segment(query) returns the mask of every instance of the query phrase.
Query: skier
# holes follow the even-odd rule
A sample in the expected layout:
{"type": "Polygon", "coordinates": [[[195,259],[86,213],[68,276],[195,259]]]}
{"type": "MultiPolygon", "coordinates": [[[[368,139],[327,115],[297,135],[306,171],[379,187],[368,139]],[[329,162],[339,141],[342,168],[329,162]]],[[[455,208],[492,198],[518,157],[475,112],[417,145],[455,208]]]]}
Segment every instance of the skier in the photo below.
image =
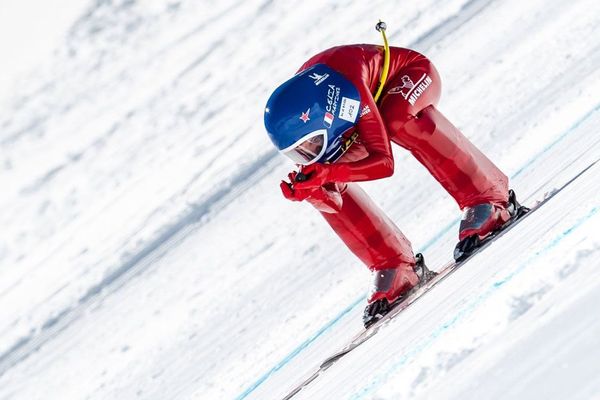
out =
{"type": "Polygon", "coordinates": [[[517,204],[513,194],[509,199],[508,178],[437,109],[441,91],[441,82],[437,70],[429,59],[413,50],[388,46],[384,47],[366,44],[338,46],[319,53],[304,63],[293,77],[277,88],[268,100],[265,110],[265,127],[274,145],[300,167],[299,171],[288,174],[289,182],[281,181],[281,189],[285,198],[294,201],[307,201],[316,208],[351,251],[372,271],[374,277],[363,320],[365,326],[369,326],[389,311],[390,307],[411,289],[431,277],[420,254],[414,255],[410,243],[392,221],[377,207],[356,182],[380,179],[391,176],[394,170],[391,141],[410,151],[456,201],[464,214],[459,230],[459,242],[454,254],[457,259],[469,254],[480,242],[515,216],[517,204]],[[381,79],[386,53],[389,59],[387,80],[381,79]],[[378,101],[373,97],[379,85],[383,95],[378,101]]]}

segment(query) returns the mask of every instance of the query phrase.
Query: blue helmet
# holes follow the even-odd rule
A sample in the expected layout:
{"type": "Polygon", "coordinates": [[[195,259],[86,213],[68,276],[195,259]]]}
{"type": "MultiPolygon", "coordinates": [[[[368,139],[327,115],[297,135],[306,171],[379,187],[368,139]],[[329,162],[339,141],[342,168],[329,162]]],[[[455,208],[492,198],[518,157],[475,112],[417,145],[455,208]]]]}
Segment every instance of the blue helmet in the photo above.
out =
{"type": "Polygon", "coordinates": [[[272,142],[281,152],[292,159],[295,163],[307,165],[317,162],[334,162],[347,150],[343,135],[354,127],[359,115],[360,99],[358,90],[347,78],[324,64],[316,64],[294,76],[276,89],[267,102],[264,117],[265,127],[272,142]]]}

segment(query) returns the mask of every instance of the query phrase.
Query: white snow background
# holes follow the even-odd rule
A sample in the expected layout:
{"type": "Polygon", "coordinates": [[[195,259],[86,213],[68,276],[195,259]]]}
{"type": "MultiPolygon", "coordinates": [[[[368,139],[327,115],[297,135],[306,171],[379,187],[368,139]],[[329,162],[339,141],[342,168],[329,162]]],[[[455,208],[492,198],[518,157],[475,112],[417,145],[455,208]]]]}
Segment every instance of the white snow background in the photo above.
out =
{"type": "MultiPolygon", "coordinates": [[[[0,0],[0,399],[281,399],[361,328],[361,315],[370,276],[309,205],[286,202],[277,185],[293,165],[274,151],[262,127],[263,107],[271,91],[312,55],[333,45],[382,41],[374,26],[379,18],[387,21],[390,44],[417,49],[432,58],[443,76],[442,111],[511,177],[511,185],[525,204],[533,205],[600,157],[600,3],[594,0],[452,0],[341,2],[122,0],[23,2],[0,0]]],[[[406,310],[371,340],[334,365],[296,395],[295,399],[600,399],[600,165],[595,165],[532,215],[406,310]]],[[[362,185],[397,223],[434,270],[451,259],[460,213],[453,201],[407,152],[395,147],[396,169],[394,177],[362,185]]]]}

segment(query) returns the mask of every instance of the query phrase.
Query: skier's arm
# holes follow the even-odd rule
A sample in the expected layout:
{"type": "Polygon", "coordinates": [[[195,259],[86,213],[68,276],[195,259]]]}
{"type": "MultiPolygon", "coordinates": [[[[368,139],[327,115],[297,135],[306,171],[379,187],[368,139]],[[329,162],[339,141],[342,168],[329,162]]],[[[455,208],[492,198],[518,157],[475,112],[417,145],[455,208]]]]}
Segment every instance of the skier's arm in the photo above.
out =
{"type": "Polygon", "coordinates": [[[391,146],[384,123],[375,103],[370,93],[362,93],[362,98],[368,99],[365,102],[369,112],[363,115],[358,121],[357,126],[361,143],[365,146],[369,156],[361,160],[345,163],[334,164],[339,170],[337,176],[343,178],[343,182],[347,182],[366,181],[379,179],[391,176],[394,170],[394,162],[392,154],[391,146]]]}

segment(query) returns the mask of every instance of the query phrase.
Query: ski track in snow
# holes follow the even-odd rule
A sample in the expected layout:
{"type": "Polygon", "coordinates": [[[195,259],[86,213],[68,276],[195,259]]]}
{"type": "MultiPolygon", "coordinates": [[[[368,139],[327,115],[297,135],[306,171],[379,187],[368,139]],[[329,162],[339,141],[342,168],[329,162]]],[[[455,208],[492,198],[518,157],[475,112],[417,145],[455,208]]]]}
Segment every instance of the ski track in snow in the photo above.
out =
{"type": "MultiPolygon", "coordinates": [[[[373,26],[379,17],[388,23],[390,44],[416,48],[435,60],[444,82],[441,110],[511,176],[512,186],[523,201],[538,199],[599,157],[600,8],[594,1],[432,0],[409,6],[382,1],[341,5],[335,2],[305,2],[300,8],[276,1],[226,1],[210,5],[203,1],[122,0],[94,3],[72,24],[62,46],[27,76],[17,77],[0,119],[1,244],[0,248],[0,399],[97,399],[280,398],[358,330],[368,275],[309,207],[281,201],[277,182],[292,167],[271,148],[262,126],[262,107],[271,90],[316,51],[341,43],[380,42],[373,26]]],[[[474,259],[373,338],[316,379],[296,398],[558,398],[586,399],[600,394],[600,380],[594,374],[600,327],[588,312],[598,301],[598,173],[597,165],[515,231],[474,259]]],[[[453,202],[405,151],[395,148],[397,174],[392,179],[363,184],[435,268],[448,260],[453,246],[458,213],[453,202]]]]}

